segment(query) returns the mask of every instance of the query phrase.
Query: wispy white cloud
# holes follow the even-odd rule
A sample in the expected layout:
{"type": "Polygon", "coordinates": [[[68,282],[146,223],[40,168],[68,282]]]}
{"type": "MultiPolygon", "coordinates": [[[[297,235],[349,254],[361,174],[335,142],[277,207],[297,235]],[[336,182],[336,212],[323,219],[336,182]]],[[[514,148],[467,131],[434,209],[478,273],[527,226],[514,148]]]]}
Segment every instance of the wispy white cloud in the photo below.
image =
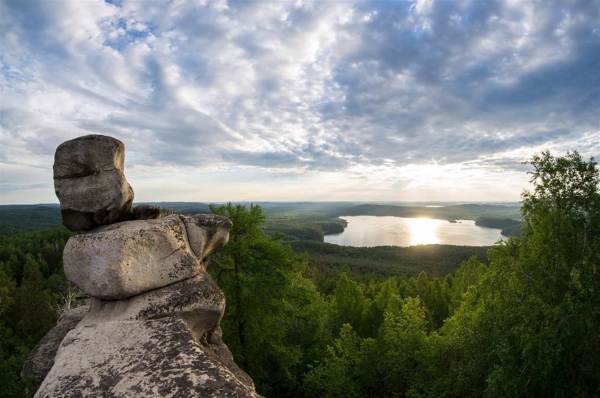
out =
{"type": "Polygon", "coordinates": [[[127,173],[141,200],[181,199],[192,200],[243,198],[312,199],[308,191],[319,199],[425,199],[449,181],[478,189],[453,192],[454,198],[518,198],[521,162],[541,147],[560,151],[577,148],[585,155],[600,157],[600,4],[599,0],[534,2],[461,0],[292,2],[203,1],[142,2],[134,1],[55,1],[3,0],[0,4],[0,44],[2,203],[53,201],[51,169],[53,151],[62,141],[90,133],[113,135],[127,143],[127,173]],[[202,178],[211,182],[211,193],[192,194],[202,178]],[[152,187],[161,183],[150,175],[162,176],[170,192],[152,187]],[[15,178],[37,186],[14,185],[15,178]],[[433,158],[444,171],[430,166],[433,158]],[[246,187],[238,197],[234,187],[246,187]]]}

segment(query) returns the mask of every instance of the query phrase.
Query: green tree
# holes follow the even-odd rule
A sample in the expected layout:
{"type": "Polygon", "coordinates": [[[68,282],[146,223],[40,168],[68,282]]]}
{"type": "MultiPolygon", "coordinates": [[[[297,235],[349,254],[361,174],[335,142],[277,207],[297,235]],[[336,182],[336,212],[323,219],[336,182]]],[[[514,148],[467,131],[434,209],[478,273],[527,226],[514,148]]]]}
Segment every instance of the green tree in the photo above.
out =
{"type": "Polygon", "coordinates": [[[527,396],[562,397],[586,397],[600,394],[600,213],[599,172],[595,160],[584,161],[576,151],[563,157],[553,157],[546,151],[531,160],[533,190],[523,192],[523,215],[525,223],[522,240],[510,239],[490,250],[491,265],[478,284],[467,291],[460,307],[442,329],[444,355],[438,364],[438,369],[448,369],[448,373],[432,384],[431,395],[507,397],[527,396]]]}
{"type": "Polygon", "coordinates": [[[4,397],[24,397],[31,382],[20,376],[22,366],[30,351],[47,332],[54,326],[58,309],[67,284],[58,283],[64,279],[62,271],[62,251],[67,240],[73,233],[62,227],[9,236],[0,236],[0,395],[4,397]]]}
{"type": "Polygon", "coordinates": [[[279,397],[294,386],[307,361],[311,361],[316,351],[324,348],[327,343],[325,329],[326,307],[324,301],[310,281],[302,276],[308,265],[308,256],[295,254],[288,246],[282,244],[280,235],[268,236],[261,230],[265,217],[260,206],[252,205],[248,208],[243,205],[230,203],[220,206],[210,206],[212,212],[230,218],[233,222],[228,245],[217,254],[219,266],[212,272],[227,298],[227,308],[222,322],[225,340],[237,361],[253,378],[260,393],[279,397]]]}
{"type": "Polygon", "coordinates": [[[385,311],[391,301],[399,297],[398,287],[395,278],[388,278],[388,279],[380,283],[375,284],[372,289],[374,292],[374,296],[365,309],[364,317],[364,322],[367,334],[367,337],[376,337],[379,329],[383,321],[385,311]]]}
{"type": "Polygon", "coordinates": [[[426,318],[424,309],[417,298],[400,299],[397,295],[390,295],[377,338],[361,338],[348,323],[343,325],[338,336],[332,345],[328,347],[327,354],[306,376],[303,385],[309,396],[322,397],[393,397],[411,395],[416,396],[419,387],[422,383],[420,375],[425,356],[423,351],[427,348],[426,318]]]}
{"type": "Polygon", "coordinates": [[[56,324],[56,311],[51,294],[44,289],[44,281],[37,262],[32,255],[27,254],[25,263],[23,269],[23,279],[21,285],[16,289],[15,300],[16,308],[19,316],[19,320],[16,326],[16,330],[24,341],[30,346],[34,345],[56,324]]]}
{"type": "Polygon", "coordinates": [[[247,283],[251,283],[250,275],[257,268],[253,266],[256,258],[264,253],[259,253],[264,237],[260,228],[266,219],[260,206],[251,205],[248,211],[244,205],[234,205],[230,203],[218,207],[210,204],[211,213],[228,217],[233,223],[230,233],[229,243],[219,256],[221,262],[217,274],[217,282],[225,285],[228,295],[229,318],[236,334],[236,341],[239,352],[239,359],[243,367],[248,367],[249,360],[248,355],[247,328],[248,317],[246,313],[250,303],[244,300],[243,286],[247,283]]]}
{"type": "Polygon", "coordinates": [[[473,256],[462,263],[460,268],[452,275],[446,278],[447,285],[449,286],[449,309],[450,313],[457,309],[462,301],[463,296],[471,286],[476,286],[482,278],[488,268],[478,260],[476,256],[473,256]]]}
{"type": "Polygon", "coordinates": [[[364,331],[363,314],[369,305],[368,301],[358,283],[350,279],[346,273],[342,273],[339,277],[333,292],[330,298],[330,324],[332,335],[337,335],[344,324],[350,324],[354,330],[358,331],[362,336],[364,331]]]}
{"type": "Polygon", "coordinates": [[[378,384],[381,389],[377,396],[403,396],[410,390],[413,385],[417,385],[421,362],[422,352],[427,342],[427,336],[426,332],[427,324],[425,310],[417,298],[407,298],[403,300],[392,300],[384,315],[384,319],[379,332],[379,380],[378,384]]]}
{"type": "MultiPolygon", "coordinates": [[[[345,323],[340,330],[339,336],[327,350],[327,354],[321,363],[310,371],[304,379],[303,387],[306,393],[309,397],[330,398],[356,398],[364,396],[359,380],[360,376],[364,371],[361,361],[361,346],[365,343],[353,329],[351,325],[345,323]]],[[[366,344],[371,344],[372,339],[368,339],[370,342],[366,344]]]]}

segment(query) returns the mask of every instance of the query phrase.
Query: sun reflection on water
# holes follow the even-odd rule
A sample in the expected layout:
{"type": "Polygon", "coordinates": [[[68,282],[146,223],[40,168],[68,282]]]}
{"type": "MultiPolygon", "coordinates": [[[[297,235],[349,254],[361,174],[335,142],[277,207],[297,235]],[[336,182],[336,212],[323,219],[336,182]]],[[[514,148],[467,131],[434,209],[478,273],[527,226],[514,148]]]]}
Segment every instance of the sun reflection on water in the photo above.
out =
{"type": "Polygon", "coordinates": [[[440,242],[440,238],[438,236],[438,228],[440,224],[440,220],[436,220],[427,218],[414,218],[406,220],[411,236],[411,245],[435,244],[440,242]]]}

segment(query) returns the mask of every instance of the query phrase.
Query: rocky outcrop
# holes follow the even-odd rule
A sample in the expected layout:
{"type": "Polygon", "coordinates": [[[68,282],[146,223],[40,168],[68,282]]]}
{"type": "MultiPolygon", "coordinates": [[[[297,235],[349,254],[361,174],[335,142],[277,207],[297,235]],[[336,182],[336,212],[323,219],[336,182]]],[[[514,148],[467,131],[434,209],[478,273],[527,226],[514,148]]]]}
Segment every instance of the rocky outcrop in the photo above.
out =
{"type": "Polygon", "coordinates": [[[63,262],[66,276],[90,296],[106,300],[126,298],[196,276],[205,269],[201,263],[210,253],[223,247],[227,242],[231,221],[224,217],[212,215],[180,216],[172,215],[161,219],[123,222],[98,228],[85,234],[72,237],[64,248],[63,262]]]}
{"type": "Polygon", "coordinates": [[[82,322],[82,325],[91,325],[108,321],[148,320],[169,317],[178,317],[185,320],[190,330],[199,338],[213,332],[218,326],[225,308],[225,297],[216,284],[208,274],[202,273],[196,277],[158,289],[149,291],[142,294],[121,300],[102,300],[94,298],[90,299],[90,309],[89,313],[82,322]]]}
{"type": "Polygon", "coordinates": [[[114,138],[100,135],[88,135],[65,142],[58,147],[55,154],[55,162],[53,167],[55,191],[60,202],[63,225],[74,231],[86,231],[101,225],[105,225],[131,218],[134,193],[124,174],[124,160],[125,148],[122,142],[114,138]]]}
{"type": "MultiPolygon", "coordinates": [[[[131,220],[111,224],[111,219],[132,218],[125,206],[117,217],[93,218],[94,223],[105,224],[69,239],[62,255],[66,276],[91,298],[85,315],[50,331],[45,346],[35,349],[23,373],[44,380],[34,397],[191,397],[257,397],[252,380],[234,363],[230,352],[221,340],[220,322],[225,308],[225,297],[205,269],[213,260],[207,257],[227,244],[232,223],[228,218],[214,215],[183,216],[175,214],[162,217],[162,210],[154,206],[142,207],[131,220]],[[44,356],[54,360],[43,361],[44,356]]],[[[89,148],[81,148],[83,142],[96,142],[98,136],[90,136],[63,144],[57,151],[55,175],[70,175],[69,179],[90,177],[89,171],[99,169],[99,173],[122,170],[122,155],[119,148],[104,137],[100,140],[102,156],[89,148]],[[64,148],[78,147],[73,159],[68,159],[64,148]],[[90,154],[90,164],[86,164],[86,153],[90,154]],[[56,169],[56,164],[71,166],[56,169]],[[111,155],[114,161],[105,162],[111,155]]],[[[87,229],[90,224],[78,223],[94,212],[91,206],[66,222],[87,229]]],[[[110,186],[114,181],[104,183],[110,186]]]]}
{"type": "Polygon", "coordinates": [[[234,373],[240,370],[226,358],[221,359],[213,350],[207,349],[194,338],[185,321],[174,316],[160,319],[143,321],[112,321],[78,327],[69,333],[63,341],[56,357],[56,362],[35,397],[220,397],[257,397],[252,384],[244,383],[234,373]],[[234,368],[233,372],[227,365],[234,368]]]}

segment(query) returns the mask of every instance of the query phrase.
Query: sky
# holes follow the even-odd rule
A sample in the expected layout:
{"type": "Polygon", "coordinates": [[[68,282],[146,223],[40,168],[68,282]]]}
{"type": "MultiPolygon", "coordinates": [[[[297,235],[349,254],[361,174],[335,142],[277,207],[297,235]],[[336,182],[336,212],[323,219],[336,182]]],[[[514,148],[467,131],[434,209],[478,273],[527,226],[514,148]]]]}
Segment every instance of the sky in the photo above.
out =
{"type": "Polygon", "coordinates": [[[172,1],[0,0],[0,204],[56,203],[52,175],[54,151],[61,142],[87,134],[104,134],[120,139],[126,146],[125,174],[135,193],[135,201],[517,201],[529,181],[527,159],[547,148],[556,156],[576,149],[586,158],[600,158],[600,1],[467,0],[367,1],[172,1]]]}

